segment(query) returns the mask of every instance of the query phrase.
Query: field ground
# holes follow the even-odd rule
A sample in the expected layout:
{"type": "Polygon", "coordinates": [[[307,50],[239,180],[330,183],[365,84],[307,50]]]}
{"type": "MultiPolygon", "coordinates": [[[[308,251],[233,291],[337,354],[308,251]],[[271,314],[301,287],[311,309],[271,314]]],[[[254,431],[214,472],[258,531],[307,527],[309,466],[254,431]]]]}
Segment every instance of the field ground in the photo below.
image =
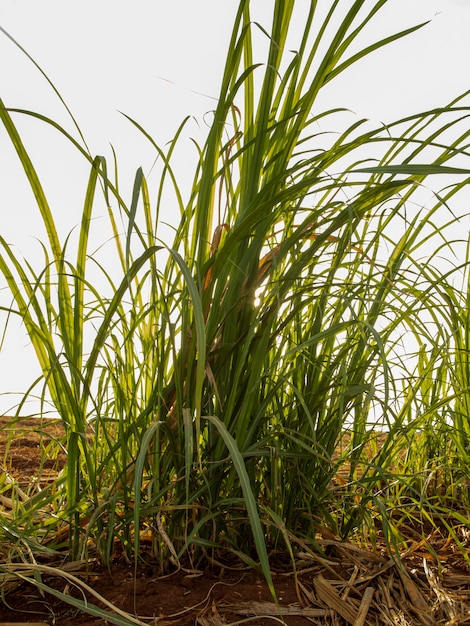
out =
{"type": "MultiPolygon", "coordinates": [[[[374,553],[358,545],[342,542],[326,533],[314,539],[319,551],[306,543],[297,556],[294,574],[292,562],[282,554],[271,555],[274,582],[279,602],[277,608],[261,575],[227,559],[225,555],[217,555],[212,564],[202,571],[181,568],[162,577],[158,564],[149,559],[135,572],[134,567],[117,554],[110,572],[96,562],[68,564],[48,561],[49,565],[71,573],[120,610],[139,617],[144,623],[162,626],[181,625],[213,626],[238,623],[266,626],[283,622],[290,626],[306,626],[310,624],[425,624],[470,624],[470,568],[457,548],[444,532],[433,531],[427,536],[422,529],[409,528],[409,550],[393,559],[383,550],[374,553]]],[[[104,620],[83,613],[49,594],[41,595],[35,586],[27,582],[17,583],[3,578],[3,601],[0,607],[0,626],[13,623],[53,624],[57,626],[105,625],[104,620]]],[[[36,432],[37,420],[22,420],[13,437],[6,417],[0,420],[0,457],[3,470],[23,488],[36,477],[42,446],[50,442],[36,432]]],[[[101,602],[69,579],[58,576],[42,576],[49,586],[76,597],[85,597],[96,606],[103,606],[101,602]]],[[[61,452],[57,457],[46,461],[41,473],[43,481],[50,479],[63,463],[65,453],[61,452]]],[[[61,424],[51,422],[45,429],[50,438],[61,437],[61,424]]],[[[0,496],[1,515],[8,515],[8,492],[0,496]]]]}

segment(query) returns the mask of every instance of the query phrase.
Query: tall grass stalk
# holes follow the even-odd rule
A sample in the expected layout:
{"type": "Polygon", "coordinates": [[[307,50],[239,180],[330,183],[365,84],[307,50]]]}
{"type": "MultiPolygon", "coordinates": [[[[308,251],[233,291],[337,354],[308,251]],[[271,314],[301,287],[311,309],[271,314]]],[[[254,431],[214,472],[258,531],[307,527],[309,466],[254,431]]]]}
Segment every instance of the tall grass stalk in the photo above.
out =
{"type": "Polygon", "coordinates": [[[344,126],[343,109],[318,110],[316,102],[323,87],[375,50],[414,32],[421,24],[358,49],[356,44],[386,2],[334,2],[322,22],[312,2],[293,50],[291,27],[295,2],[275,0],[271,26],[251,21],[249,1],[242,0],[236,15],[217,103],[206,141],[199,148],[191,192],[184,198],[173,166],[174,152],[186,132],[184,122],[167,148],[160,148],[137,121],[130,120],[155,149],[160,165],[160,183],[154,191],[139,168],[129,204],[120,196],[117,165],[112,178],[104,157],[94,157],[60,125],[42,115],[1,105],[0,116],[31,186],[47,233],[41,270],[19,257],[1,237],[0,269],[15,301],[7,313],[22,318],[43,373],[27,394],[39,393],[64,423],[67,461],[63,477],[33,497],[34,506],[18,508],[15,520],[24,546],[30,539],[59,548],[66,528],[71,558],[85,558],[91,549],[107,564],[120,545],[129,558],[145,558],[144,542],[160,563],[200,565],[202,558],[221,559],[226,550],[261,568],[270,583],[269,550],[278,545],[291,549],[289,537],[313,538],[324,527],[344,538],[361,531],[371,536],[380,520],[392,541],[401,541],[396,516],[439,509],[429,493],[431,457],[421,460],[422,446],[436,446],[436,424],[457,450],[450,459],[439,454],[439,470],[468,485],[468,298],[452,286],[457,273],[468,276],[468,259],[445,274],[439,270],[439,256],[449,255],[456,243],[446,234],[456,222],[450,204],[468,181],[468,108],[463,97],[447,105],[384,126],[354,118],[344,126]],[[77,246],[58,237],[54,214],[13,120],[20,115],[30,115],[66,136],[91,164],[77,246]],[[89,239],[97,193],[105,197],[115,251],[101,256],[90,251],[89,239]],[[422,206],[422,190],[431,175],[452,173],[455,178],[428,206],[422,206]],[[170,196],[179,215],[172,242],[162,241],[161,230],[170,196]],[[268,38],[267,55],[260,57],[254,41],[259,33],[268,38]],[[386,430],[381,446],[373,447],[379,429],[386,430]]]}

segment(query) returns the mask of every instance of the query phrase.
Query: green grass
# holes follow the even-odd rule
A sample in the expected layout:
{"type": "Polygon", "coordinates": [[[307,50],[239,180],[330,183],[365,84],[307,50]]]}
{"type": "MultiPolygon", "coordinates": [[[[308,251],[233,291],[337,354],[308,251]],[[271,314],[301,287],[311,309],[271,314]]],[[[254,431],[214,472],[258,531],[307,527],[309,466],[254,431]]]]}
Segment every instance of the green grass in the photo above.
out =
{"type": "MultiPolygon", "coordinates": [[[[275,546],[291,551],[293,537],[313,539],[321,526],[343,538],[373,535],[379,524],[392,546],[404,541],[399,524],[405,519],[467,525],[469,435],[468,251],[465,231],[460,242],[452,234],[460,223],[451,206],[468,182],[468,111],[464,96],[441,108],[408,117],[383,127],[355,118],[341,128],[342,109],[317,110],[316,100],[321,88],[367,54],[416,30],[416,26],[358,50],[354,45],[362,31],[372,33],[373,16],[387,1],[379,0],[366,12],[358,0],[336,21],[344,4],[335,0],[325,21],[318,21],[313,3],[294,53],[286,45],[294,2],[275,2],[272,25],[264,24],[269,42],[268,56],[259,58],[251,39],[261,26],[250,21],[250,2],[240,2],[213,120],[204,145],[200,145],[190,194],[182,196],[172,157],[183,136],[184,123],[169,146],[161,149],[136,121],[130,120],[154,147],[160,163],[158,184],[152,190],[141,168],[137,171],[132,195],[128,202],[119,193],[118,166],[95,156],[56,123],[34,112],[14,110],[1,103],[0,117],[17,152],[46,227],[43,268],[32,267],[1,238],[0,268],[15,302],[7,311],[24,322],[43,374],[24,394],[37,394],[64,422],[68,464],[56,483],[33,496],[29,507],[18,505],[13,522],[18,551],[66,550],[71,559],[86,559],[91,552],[108,565],[119,544],[130,559],[146,558],[140,546],[140,531],[149,531],[154,558],[199,567],[206,557],[227,550],[270,575],[268,552],[275,546]],[[13,119],[20,115],[30,115],[66,136],[91,164],[77,244],[59,239],[55,218],[13,119]],[[106,198],[114,252],[91,253],[89,241],[96,194],[106,198]],[[160,238],[169,196],[181,214],[171,243],[160,238]],[[422,205],[422,189],[435,174],[453,175],[427,206],[422,205]],[[451,258],[455,249],[459,260],[443,273],[439,257],[451,258]],[[346,468],[347,480],[335,488],[334,477],[346,468]],[[381,447],[373,447],[379,429],[386,430],[381,447]]],[[[3,526],[4,541],[11,541],[13,530],[3,526]]]]}

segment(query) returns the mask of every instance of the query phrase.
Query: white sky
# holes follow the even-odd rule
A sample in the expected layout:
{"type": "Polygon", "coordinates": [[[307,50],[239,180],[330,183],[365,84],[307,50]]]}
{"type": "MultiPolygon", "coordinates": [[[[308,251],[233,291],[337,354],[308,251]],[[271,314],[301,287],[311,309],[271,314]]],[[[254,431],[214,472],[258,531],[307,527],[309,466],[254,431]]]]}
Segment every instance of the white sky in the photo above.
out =
{"type": "MultiPolygon", "coordinates": [[[[161,146],[171,139],[177,127],[186,115],[194,115],[200,124],[214,103],[206,95],[216,97],[237,0],[135,0],[84,0],[74,3],[58,0],[0,0],[0,26],[13,36],[48,74],[75,115],[93,153],[111,157],[110,142],[117,149],[124,196],[130,199],[133,176],[138,165],[150,169],[154,156],[136,130],[117,112],[124,111],[144,126],[161,146]]],[[[375,20],[371,40],[431,18],[429,26],[364,61],[324,95],[324,109],[345,105],[361,115],[386,121],[446,103],[470,87],[468,65],[470,58],[470,0],[391,0],[375,20]]],[[[24,141],[43,180],[46,194],[66,233],[78,223],[89,169],[52,131],[31,120],[15,117],[24,141]]],[[[0,128],[0,233],[26,254],[35,245],[33,237],[43,237],[40,219],[5,132],[0,128]]],[[[46,81],[6,36],[0,33],[0,95],[6,106],[30,109],[49,116],[73,130],[72,124],[46,81]]],[[[0,393],[23,390],[38,369],[23,329],[14,336],[14,324],[0,354],[0,393]]],[[[258,19],[272,6],[270,0],[251,0],[258,19]]],[[[0,394],[0,413],[9,411],[18,398],[0,394]]],[[[0,303],[5,304],[4,292],[0,292],[0,303]]],[[[348,7],[351,0],[343,0],[348,7]]]]}

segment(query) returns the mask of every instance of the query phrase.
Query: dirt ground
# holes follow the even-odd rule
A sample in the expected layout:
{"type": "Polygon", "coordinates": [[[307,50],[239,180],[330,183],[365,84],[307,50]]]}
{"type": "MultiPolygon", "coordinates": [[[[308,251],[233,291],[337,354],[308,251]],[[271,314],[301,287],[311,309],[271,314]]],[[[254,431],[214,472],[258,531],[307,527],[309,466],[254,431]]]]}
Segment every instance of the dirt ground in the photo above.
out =
{"type": "MultiPolygon", "coordinates": [[[[278,601],[276,605],[261,575],[241,565],[226,560],[224,568],[214,564],[203,571],[178,570],[160,577],[158,565],[149,561],[137,571],[121,557],[117,557],[109,572],[95,561],[74,569],[73,575],[96,591],[119,611],[125,611],[146,624],[213,626],[243,623],[260,626],[282,623],[292,626],[306,626],[310,624],[352,625],[407,624],[470,624],[470,568],[446,533],[434,532],[427,543],[417,531],[410,529],[409,551],[391,558],[384,550],[375,553],[326,535],[315,538],[323,553],[318,555],[307,546],[298,555],[294,568],[285,555],[272,555],[273,578],[278,601]]],[[[61,626],[101,626],[109,622],[82,612],[47,593],[42,595],[33,584],[25,582],[14,584],[1,582],[0,626],[28,623],[61,626]]],[[[8,417],[0,420],[0,460],[3,470],[24,489],[38,470],[41,448],[49,442],[34,432],[37,420],[22,420],[12,441],[8,417]]],[[[53,588],[75,597],[84,597],[97,606],[103,605],[87,591],[60,577],[44,576],[44,581],[53,588]]],[[[54,475],[65,461],[65,451],[56,458],[47,459],[41,475],[54,475]]],[[[46,428],[50,438],[62,435],[61,425],[50,422],[46,428]]],[[[0,500],[0,523],[7,505],[6,501],[0,500]]]]}

